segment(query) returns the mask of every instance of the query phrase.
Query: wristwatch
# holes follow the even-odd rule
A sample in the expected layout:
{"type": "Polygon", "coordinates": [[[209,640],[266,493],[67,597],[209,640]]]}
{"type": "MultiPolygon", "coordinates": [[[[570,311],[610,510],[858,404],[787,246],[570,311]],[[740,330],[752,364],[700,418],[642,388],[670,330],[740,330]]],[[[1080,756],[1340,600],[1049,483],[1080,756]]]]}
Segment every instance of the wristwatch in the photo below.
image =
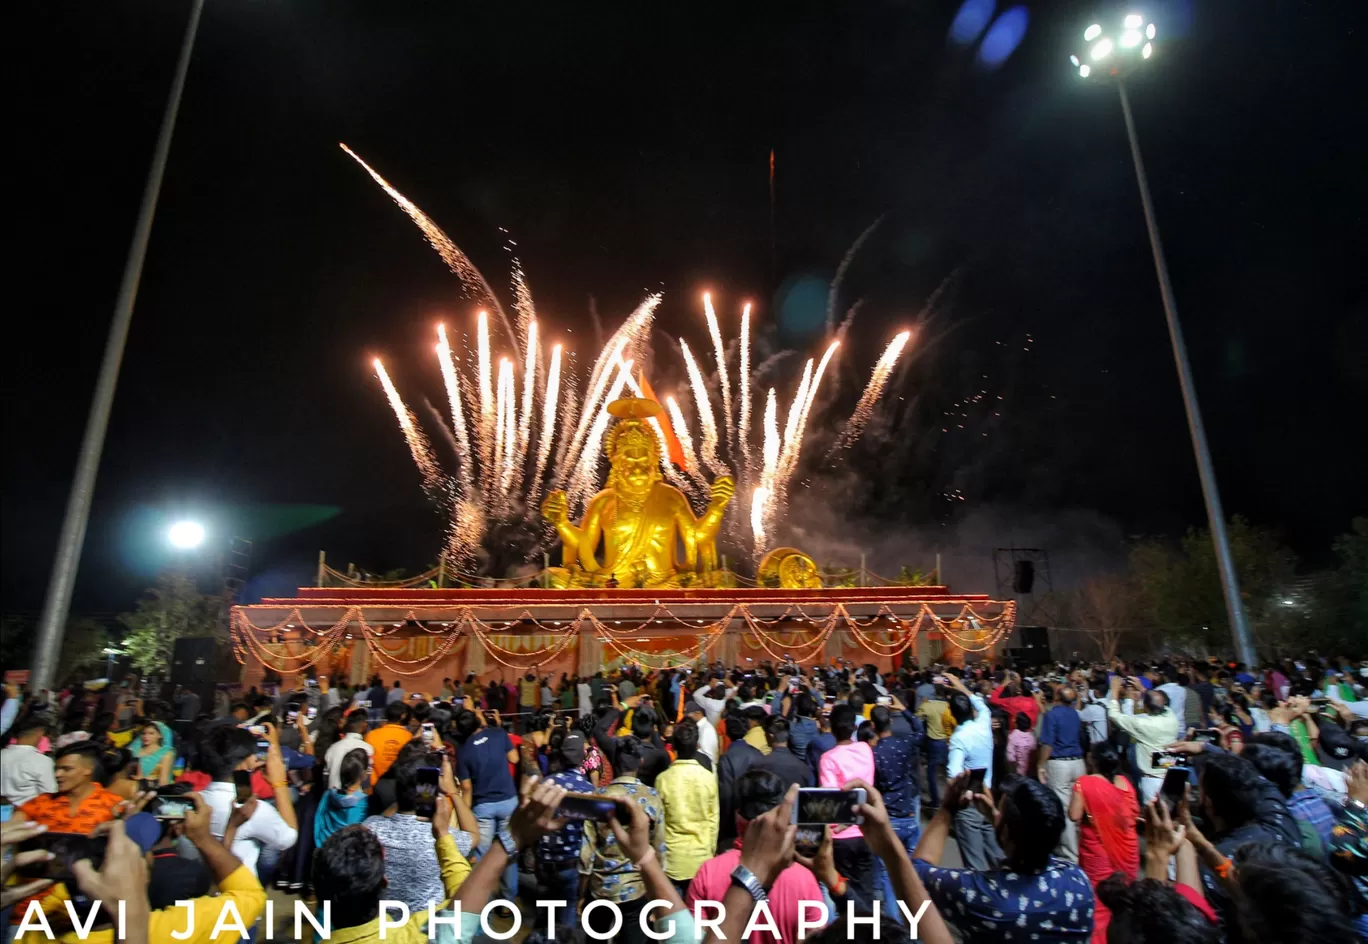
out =
{"type": "Polygon", "coordinates": [[[767,901],[767,893],[757,877],[749,869],[742,865],[738,865],[731,873],[730,877],[733,882],[739,885],[749,893],[756,902],[767,901]]]}

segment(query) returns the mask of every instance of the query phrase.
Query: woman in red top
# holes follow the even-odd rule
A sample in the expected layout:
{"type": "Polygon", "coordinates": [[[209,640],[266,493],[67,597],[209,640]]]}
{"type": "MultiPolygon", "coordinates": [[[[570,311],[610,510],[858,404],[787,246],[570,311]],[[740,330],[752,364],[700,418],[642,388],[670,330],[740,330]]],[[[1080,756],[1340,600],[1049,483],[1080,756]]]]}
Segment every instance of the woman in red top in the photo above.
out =
{"type": "Polygon", "coordinates": [[[1040,694],[1030,695],[1022,693],[1026,685],[1017,673],[1009,671],[1005,678],[1004,684],[996,689],[988,699],[990,706],[1001,708],[1008,712],[1008,718],[1015,718],[1017,713],[1026,713],[1032,728],[1036,726],[1041,710],[1040,694]]]}
{"type": "MultiPolygon", "coordinates": [[[[1087,759],[1089,773],[1076,781],[1069,808],[1069,817],[1079,824],[1079,862],[1095,891],[1099,883],[1118,872],[1123,874],[1127,882],[1134,880],[1139,872],[1139,850],[1137,825],[1140,809],[1134,789],[1128,780],[1119,774],[1120,754],[1109,742],[1101,742],[1090,749],[1087,759]]],[[[1093,944],[1105,944],[1111,913],[1099,898],[1094,915],[1093,944]]]]}

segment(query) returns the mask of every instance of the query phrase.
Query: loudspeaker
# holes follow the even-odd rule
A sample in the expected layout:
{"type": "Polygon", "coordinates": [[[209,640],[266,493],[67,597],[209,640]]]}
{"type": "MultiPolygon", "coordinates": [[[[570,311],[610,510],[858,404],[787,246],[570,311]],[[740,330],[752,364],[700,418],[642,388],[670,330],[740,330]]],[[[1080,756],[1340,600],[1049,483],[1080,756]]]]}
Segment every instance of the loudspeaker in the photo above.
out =
{"type": "Polygon", "coordinates": [[[1050,642],[1047,627],[1039,626],[1021,626],[1019,640],[1023,647],[1050,649],[1050,642]]]}
{"type": "Polygon", "coordinates": [[[196,693],[200,699],[200,712],[213,712],[215,686],[220,682],[232,681],[232,669],[227,663],[232,662],[228,647],[215,637],[179,637],[174,644],[169,681],[172,687],[180,685],[196,693]]]}
{"type": "Polygon", "coordinates": [[[1031,594],[1034,581],[1034,563],[1030,560],[1016,560],[1014,567],[1013,592],[1017,594],[1031,594]]]}

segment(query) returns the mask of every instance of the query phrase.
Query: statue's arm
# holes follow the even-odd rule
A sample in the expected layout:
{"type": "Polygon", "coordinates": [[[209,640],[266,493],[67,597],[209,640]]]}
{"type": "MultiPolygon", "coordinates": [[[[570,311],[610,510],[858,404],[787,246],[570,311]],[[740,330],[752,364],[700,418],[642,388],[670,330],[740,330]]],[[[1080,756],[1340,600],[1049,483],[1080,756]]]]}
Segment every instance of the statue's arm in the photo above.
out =
{"type": "Polygon", "coordinates": [[[583,531],[568,518],[567,499],[564,491],[557,490],[548,494],[542,505],[542,515],[553,523],[563,544],[562,562],[565,567],[573,567],[578,559],[580,546],[583,541],[583,531]]]}
{"type": "Polygon", "coordinates": [[[714,540],[720,528],[727,507],[735,492],[735,485],[730,476],[725,475],[717,477],[712,486],[710,502],[703,515],[698,518],[695,527],[698,543],[702,543],[714,540]]]}
{"type": "Polygon", "coordinates": [[[598,495],[590,503],[584,516],[579,545],[579,562],[582,569],[588,572],[596,572],[600,569],[595,557],[595,552],[602,534],[601,517],[605,499],[598,495]]]}
{"type": "Polygon", "coordinates": [[[684,562],[687,570],[696,570],[698,554],[699,536],[698,530],[699,522],[695,517],[687,500],[681,496],[677,496],[674,503],[674,521],[684,546],[684,562]]]}

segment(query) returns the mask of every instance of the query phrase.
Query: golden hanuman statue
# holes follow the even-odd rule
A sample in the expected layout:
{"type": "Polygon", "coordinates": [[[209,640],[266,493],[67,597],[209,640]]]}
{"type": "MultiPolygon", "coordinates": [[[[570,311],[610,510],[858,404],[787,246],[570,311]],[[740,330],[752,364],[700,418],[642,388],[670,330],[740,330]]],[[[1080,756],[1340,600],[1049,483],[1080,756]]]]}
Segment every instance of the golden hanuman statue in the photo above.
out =
{"type": "Polygon", "coordinates": [[[593,587],[615,581],[617,586],[635,588],[680,586],[686,583],[712,584],[718,565],[716,538],[727,506],[736,491],[731,476],[719,476],[712,484],[709,504],[703,514],[696,518],[685,494],[662,480],[659,442],[647,419],[662,414],[657,402],[640,398],[624,398],[607,405],[608,412],[618,420],[607,434],[606,451],[612,467],[606,487],[591,499],[579,525],[569,520],[565,491],[550,491],[541,506],[542,515],[555,526],[563,542],[563,568],[552,568],[551,583],[559,587],[593,587]],[[602,561],[597,557],[600,540],[603,545],[602,561]],[[680,543],[683,549],[682,561],[678,558],[680,543]]]}

